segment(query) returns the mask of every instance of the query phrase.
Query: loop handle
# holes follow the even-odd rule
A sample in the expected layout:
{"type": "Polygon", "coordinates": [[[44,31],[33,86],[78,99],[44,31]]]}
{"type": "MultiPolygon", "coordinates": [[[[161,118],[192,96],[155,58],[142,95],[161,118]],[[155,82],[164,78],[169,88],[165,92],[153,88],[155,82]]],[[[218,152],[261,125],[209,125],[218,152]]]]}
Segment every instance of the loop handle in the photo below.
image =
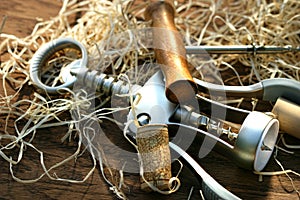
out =
{"type": "Polygon", "coordinates": [[[42,69],[53,55],[57,52],[61,50],[69,48],[74,49],[81,51],[82,57],[79,64],[81,67],[85,67],[87,64],[88,60],[88,56],[86,48],[79,42],[71,38],[60,38],[49,42],[44,45],[39,49],[37,51],[32,58],[30,62],[30,78],[33,83],[41,92],[51,94],[57,94],[60,89],[65,88],[71,88],[76,80],[77,79],[72,79],[72,81],[70,81],[66,82],[61,85],[53,87],[45,84],[41,81],[41,75],[42,69]]]}

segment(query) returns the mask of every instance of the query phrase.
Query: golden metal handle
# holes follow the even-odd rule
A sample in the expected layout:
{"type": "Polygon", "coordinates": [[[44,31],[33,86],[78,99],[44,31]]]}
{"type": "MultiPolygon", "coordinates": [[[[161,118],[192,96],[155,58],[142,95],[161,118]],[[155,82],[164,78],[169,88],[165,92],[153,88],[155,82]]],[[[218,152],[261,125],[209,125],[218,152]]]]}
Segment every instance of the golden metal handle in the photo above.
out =
{"type": "Polygon", "coordinates": [[[186,102],[190,100],[195,97],[196,86],[190,73],[188,69],[188,63],[187,63],[185,46],[181,37],[175,26],[174,21],[175,9],[173,5],[173,1],[167,0],[163,1],[154,1],[150,3],[145,12],[145,20],[152,20],[153,34],[153,42],[155,54],[156,59],[162,70],[165,78],[166,84],[166,95],[169,100],[174,103],[179,103],[186,102]]]}

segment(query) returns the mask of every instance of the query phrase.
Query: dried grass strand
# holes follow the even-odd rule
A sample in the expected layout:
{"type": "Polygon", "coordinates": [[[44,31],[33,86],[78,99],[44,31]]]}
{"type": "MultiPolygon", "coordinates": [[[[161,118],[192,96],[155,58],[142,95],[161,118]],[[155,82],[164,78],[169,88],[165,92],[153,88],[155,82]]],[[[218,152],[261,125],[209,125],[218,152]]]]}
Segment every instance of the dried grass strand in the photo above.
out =
{"type": "MultiPolygon", "coordinates": [[[[84,0],[79,2],[75,0],[64,0],[58,15],[49,20],[38,22],[28,37],[20,38],[2,32],[5,22],[5,17],[0,27],[0,36],[2,40],[0,47],[0,53],[4,52],[9,55],[9,60],[1,60],[0,74],[2,75],[3,93],[0,97],[0,111],[4,117],[5,126],[3,131],[0,135],[0,156],[10,163],[10,172],[15,180],[22,182],[33,182],[38,180],[43,176],[47,176],[51,179],[56,180],[74,182],[84,182],[95,169],[95,164],[99,162],[102,175],[113,191],[121,199],[127,198],[123,191],[124,181],[121,170],[121,181],[117,184],[112,183],[104,173],[105,153],[101,147],[96,147],[91,144],[83,148],[92,154],[93,167],[83,180],[62,179],[55,175],[51,175],[50,172],[72,159],[76,159],[81,154],[78,148],[73,155],[47,169],[42,151],[32,144],[39,129],[61,126],[69,126],[68,130],[61,140],[71,139],[72,132],[76,129],[76,124],[87,119],[92,116],[96,116],[97,120],[106,119],[117,122],[109,117],[112,114],[127,108],[101,108],[110,99],[105,99],[92,113],[82,114],[81,110],[91,99],[99,97],[75,94],[69,89],[70,95],[63,98],[54,99],[35,93],[32,98],[15,101],[20,94],[24,87],[31,84],[29,77],[28,68],[31,58],[37,49],[47,42],[60,37],[72,37],[85,45],[90,55],[89,66],[102,72],[109,69],[114,76],[133,70],[135,75],[126,77],[137,82],[143,78],[138,76],[141,61],[152,64],[154,60],[152,51],[133,37],[133,30],[149,27],[149,23],[143,21],[142,16],[146,3],[137,4],[132,1],[84,0]],[[30,147],[39,153],[40,157],[39,162],[45,172],[39,177],[32,180],[22,180],[16,177],[13,166],[19,164],[23,157],[25,147],[30,147]],[[81,115],[80,119],[72,120],[61,119],[61,114],[65,112],[74,112],[81,115]],[[67,19],[76,13],[83,13],[73,26],[67,19]],[[18,149],[17,159],[13,159],[7,150],[18,149]],[[121,39],[125,32],[129,37],[129,42],[121,39]],[[16,91],[11,95],[8,89],[11,85],[16,91]],[[27,121],[22,128],[18,127],[18,122],[27,121]],[[10,122],[15,119],[12,132],[9,126],[10,122]],[[1,144],[5,139],[10,142],[1,144]],[[97,155],[93,152],[97,148],[97,155]]],[[[283,46],[288,45],[299,46],[300,41],[299,36],[300,14],[299,16],[300,2],[296,0],[268,1],[243,0],[239,1],[223,0],[208,0],[198,1],[189,0],[176,2],[176,25],[188,45],[229,45],[250,44],[283,46]]],[[[251,84],[269,78],[288,78],[300,81],[299,71],[300,67],[299,58],[299,53],[289,53],[287,54],[265,55],[211,55],[210,59],[200,59],[196,56],[189,56],[189,60],[201,74],[202,78],[206,77],[208,72],[213,74],[215,81],[243,85],[251,84]],[[224,72],[230,70],[234,74],[223,81],[215,71],[224,72]],[[235,67],[243,65],[245,69],[249,69],[250,73],[241,75],[235,67]]],[[[82,137],[90,141],[85,129],[78,133],[80,139],[77,147],[82,147],[82,137]]],[[[229,101],[240,105],[243,99],[229,101]]],[[[254,100],[253,110],[258,102],[254,100]]],[[[134,108],[134,103],[131,98],[131,102],[134,108]]]]}

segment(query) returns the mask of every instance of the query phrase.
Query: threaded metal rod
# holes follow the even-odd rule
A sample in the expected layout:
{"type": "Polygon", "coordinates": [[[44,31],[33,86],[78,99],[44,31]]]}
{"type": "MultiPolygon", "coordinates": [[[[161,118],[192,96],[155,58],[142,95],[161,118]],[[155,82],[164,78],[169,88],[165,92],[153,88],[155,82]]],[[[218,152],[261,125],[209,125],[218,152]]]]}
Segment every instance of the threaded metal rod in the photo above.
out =
{"type": "Polygon", "coordinates": [[[108,96],[108,95],[115,94],[128,94],[129,92],[129,87],[125,82],[120,80],[116,80],[115,78],[107,76],[108,75],[103,73],[97,74],[99,73],[95,70],[90,70],[86,69],[78,71],[74,70],[70,72],[77,77],[77,81],[78,83],[83,84],[90,88],[94,88],[96,92],[99,92],[104,94],[108,96]]]}
{"type": "Polygon", "coordinates": [[[173,117],[175,121],[179,121],[188,125],[191,125],[197,127],[206,127],[207,131],[211,132],[215,132],[219,135],[227,135],[230,140],[235,139],[236,139],[238,134],[231,131],[231,127],[230,126],[227,128],[223,128],[221,123],[217,122],[206,116],[195,112],[189,107],[187,106],[183,106],[185,107],[177,108],[175,113],[174,113],[173,117]]]}
{"type": "Polygon", "coordinates": [[[281,47],[282,46],[267,46],[247,45],[238,45],[210,46],[206,46],[202,45],[204,46],[187,46],[185,47],[187,55],[188,54],[205,54],[209,53],[214,54],[274,54],[279,53],[296,52],[300,52],[300,47],[294,48],[293,47],[289,45],[281,47]]]}

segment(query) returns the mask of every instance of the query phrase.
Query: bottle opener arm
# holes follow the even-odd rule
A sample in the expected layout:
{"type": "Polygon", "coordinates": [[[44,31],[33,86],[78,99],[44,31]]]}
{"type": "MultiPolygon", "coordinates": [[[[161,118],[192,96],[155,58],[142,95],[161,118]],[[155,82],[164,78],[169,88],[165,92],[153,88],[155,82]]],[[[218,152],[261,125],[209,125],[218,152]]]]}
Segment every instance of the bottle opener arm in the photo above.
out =
{"type": "Polygon", "coordinates": [[[266,79],[262,81],[252,85],[246,86],[229,86],[221,85],[210,83],[194,78],[195,83],[197,84],[200,91],[205,92],[210,92],[216,95],[226,93],[227,96],[238,97],[255,98],[266,101],[270,101],[274,102],[280,97],[288,99],[300,105],[300,83],[294,80],[282,78],[266,79]]]}

